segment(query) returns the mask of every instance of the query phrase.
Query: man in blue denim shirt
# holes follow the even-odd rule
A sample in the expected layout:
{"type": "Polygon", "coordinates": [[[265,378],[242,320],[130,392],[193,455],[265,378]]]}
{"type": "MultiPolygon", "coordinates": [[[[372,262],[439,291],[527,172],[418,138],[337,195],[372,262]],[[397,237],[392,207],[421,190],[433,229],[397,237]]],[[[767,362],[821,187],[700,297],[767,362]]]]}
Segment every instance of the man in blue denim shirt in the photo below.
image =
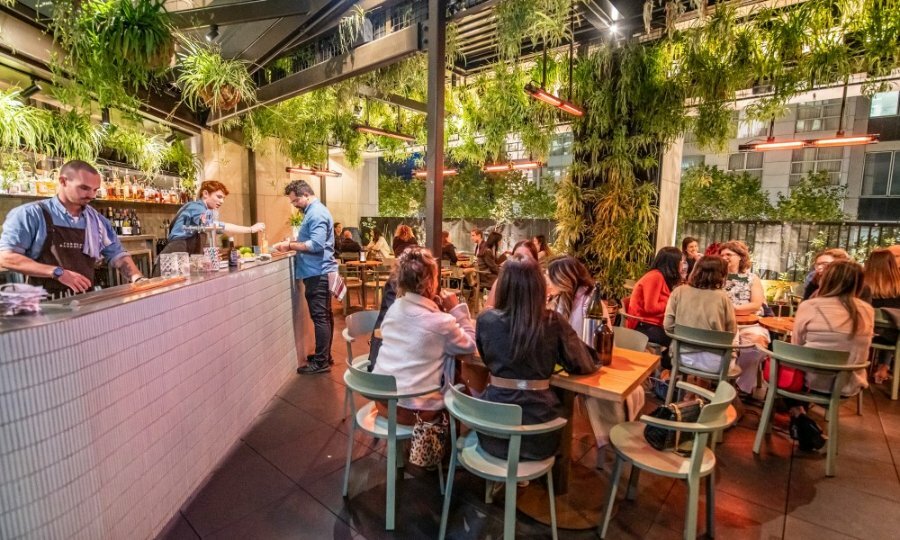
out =
{"type": "Polygon", "coordinates": [[[327,208],[318,200],[309,184],[302,180],[296,180],[286,186],[284,192],[294,207],[303,210],[304,216],[296,240],[277,243],[272,248],[278,251],[295,250],[298,254],[295,266],[295,279],[303,281],[306,300],[315,331],[315,354],[308,358],[308,364],[297,369],[299,374],[314,374],[328,372],[333,361],[330,354],[333,335],[334,322],[331,306],[331,294],[329,288],[329,274],[338,272],[338,265],[334,257],[334,239],[333,219],[327,208]]]}

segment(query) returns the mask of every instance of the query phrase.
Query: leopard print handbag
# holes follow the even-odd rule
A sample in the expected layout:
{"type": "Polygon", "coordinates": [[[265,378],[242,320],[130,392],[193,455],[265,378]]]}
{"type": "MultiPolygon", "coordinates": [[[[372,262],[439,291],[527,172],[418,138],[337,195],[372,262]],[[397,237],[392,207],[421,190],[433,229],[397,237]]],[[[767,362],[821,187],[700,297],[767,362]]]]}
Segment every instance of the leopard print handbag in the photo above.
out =
{"type": "Polygon", "coordinates": [[[422,421],[417,413],[411,440],[409,461],[414,465],[427,468],[439,465],[443,458],[446,449],[447,435],[449,425],[446,416],[444,415],[432,422],[422,421]]]}

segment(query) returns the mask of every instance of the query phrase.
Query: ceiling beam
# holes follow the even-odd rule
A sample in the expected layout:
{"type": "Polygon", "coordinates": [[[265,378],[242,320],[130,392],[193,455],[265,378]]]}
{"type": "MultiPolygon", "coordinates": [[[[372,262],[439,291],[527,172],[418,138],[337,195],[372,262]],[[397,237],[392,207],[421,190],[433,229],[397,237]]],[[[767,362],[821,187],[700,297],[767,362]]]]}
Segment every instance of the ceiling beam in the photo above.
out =
{"type": "Polygon", "coordinates": [[[425,103],[417,101],[392,93],[386,94],[380,93],[375,89],[365,85],[360,85],[358,89],[358,94],[365,97],[391,105],[398,106],[416,112],[427,114],[427,108],[425,103]]]}
{"type": "Polygon", "coordinates": [[[175,27],[185,29],[202,27],[214,24],[222,26],[302,15],[308,15],[314,7],[312,0],[249,0],[244,2],[227,4],[212,5],[200,8],[169,12],[170,19],[175,27]]]}
{"type": "Polygon", "coordinates": [[[419,51],[419,25],[413,25],[358,47],[349,52],[258,88],[256,102],[209,120],[208,124],[212,126],[230,118],[243,114],[259,106],[271,105],[298,95],[342,81],[397,62],[419,51]]]}

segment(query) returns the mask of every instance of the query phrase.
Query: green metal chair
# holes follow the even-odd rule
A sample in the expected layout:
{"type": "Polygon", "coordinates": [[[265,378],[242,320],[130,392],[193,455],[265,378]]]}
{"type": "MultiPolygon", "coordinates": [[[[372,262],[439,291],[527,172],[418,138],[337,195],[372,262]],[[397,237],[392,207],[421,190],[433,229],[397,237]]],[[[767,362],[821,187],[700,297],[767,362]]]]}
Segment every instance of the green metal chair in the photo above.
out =
{"type": "Polygon", "coordinates": [[[600,527],[600,538],[606,537],[624,461],[633,463],[625,499],[632,500],[636,497],[639,474],[642,469],[658,475],[686,480],[688,487],[684,538],[694,540],[697,535],[697,513],[701,478],[706,478],[707,501],[706,508],[707,536],[714,537],[714,471],[716,460],[714,451],[706,446],[710,434],[723,430],[734,421],[727,416],[727,410],[736,395],[734,388],[727,382],[720,383],[715,393],[679,380],[678,387],[710,400],[702,409],[697,422],[691,423],[661,420],[650,416],[642,416],[639,422],[627,422],[615,426],[610,434],[611,443],[616,452],[616,460],[610,481],[603,521],[600,527]],[[682,456],[670,450],[657,450],[648,444],[644,436],[645,424],[672,430],[695,433],[695,438],[690,456],[682,456]]]}
{"type": "MultiPolygon", "coordinates": [[[[898,370],[898,364],[900,364],[900,334],[899,332],[895,344],[891,345],[877,343],[873,342],[871,346],[873,351],[889,351],[893,353],[891,374],[892,372],[891,400],[898,400],[898,390],[900,390],[900,370],[898,370]]],[[[897,329],[881,308],[875,309],[875,329],[897,329]]]]}
{"type": "Polygon", "coordinates": [[[451,456],[439,535],[440,540],[445,538],[454,477],[457,463],[474,474],[488,481],[488,493],[492,482],[504,482],[505,486],[504,539],[515,539],[517,482],[546,476],[548,485],[552,539],[557,540],[556,517],[552,472],[555,456],[539,461],[520,461],[521,440],[523,436],[542,434],[561,429],[567,422],[561,417],[541,424],[522,425],[522,409],[519,405],[488,402],[464,394],[461,390],[463,386],[459,385],[450,389],[445,396],[445,405],[452,417],[472,429],[468,434],[457,438],[456,421],[450,421],[452,439],[456,444],[451,456]],[[495,437],[509,439],[508,456],[506,460],[495,457],[481,450],[478,443],[477,432],[495,437]]]}
{"type": "Polygon", "coordinates": [[[639,352],[645,352],[649,341],[648,337],[642,333],[623,326],[614,327],[614,347],[626,349],[639,352]]]}
{"type": "Polygon", "coordinates": [[[670,380],[665,403],[668,405],[672,402],[676,385],[672,383],[681,376],[690,375],[703,379],[713,381],[717,384],[721,382],[736,378],[742,372],[738,366],[732,366],[731,362],[733,350],[750,347],[750,345],[741,346],[733,344],[735,336],[733,333],[695,328],[676,324],[674,332],[666,334],[672,339],[671,350],[672,366],[670,380]],[[685,345],[692,349],[688,352],[710,352],[722,355],[718,372],[706,371],[686,366],[681,361],[682,347],[685,345]]]}
{"type": "MultiPolygon", "coordinates": [[[[368,361],[349,366],[344,375],[344,379],[347,389],[346,397],[352,412],[353,421],[348,440],[348,447],[342,493],[344,497],[348,496],[349,479],[355,434],[358,429],[375,438],[386,440],[388,452],[387,459],[387,476],[385,521],[386,530],[395,530],[396,485],[398,462],[397,441],[412,438],[413,426],[397,424],[397,404],[399,399],[416,397],[439,391],[440,387],[429,387],[410,392],[401,393],[397,390],[395,377],[388,375],[370,373],[365,370],[368,361]],[[354,392],[371,400],[387,401],[389,414],[387,418],[378,415],[375,402],[370,402],[358,410],[352,396],[354,392]]],[[[442,467],[438,466],[439,484],[442,494],[444,487],[442,467]]]]}
{"type": "Polygon", "coordinates": [[[370,336],[374,330],[379,312],[378,310],[367,310],[357,312],[347,316],[345,329],[341,332],[347,346],[347,359],[349,366],[368,359],[368,353],[354,357],[351,345],[357,338],[370,336]]]}
{"type": "Polygon", "coordinates": [[[771,417],[776,396],[782,396],[827,407],[828,435],[826,465],[826,476],[830,477],[835,476],[835,459],[838,449],[838,425],[840,400],[847,396],[841,396],[841,389],[846,382],[852,371],[865,368],[869,362],[848,365],[849,353],[845,351],[836,351],[819,349],[775,341],[773,345],[773,351],[769,352],[770,361],[769,368],[769,381],[777,381],[777,374],[780,366],[790,367],[808,372],[835,376],[830,393],[807,392],[791,392],[777,388],[777,384],[769,384],[764,405],[754,443],[753,452],[758,455],[764,435],[769,434],[771,429],[771,417]]]}

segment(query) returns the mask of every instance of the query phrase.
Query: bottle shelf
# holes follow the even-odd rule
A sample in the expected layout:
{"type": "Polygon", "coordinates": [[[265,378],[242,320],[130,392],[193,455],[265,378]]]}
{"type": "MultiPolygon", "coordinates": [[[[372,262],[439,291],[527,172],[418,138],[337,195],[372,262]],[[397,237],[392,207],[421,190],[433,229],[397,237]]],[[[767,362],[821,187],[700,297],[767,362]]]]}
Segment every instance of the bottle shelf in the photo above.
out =
{"type": "MultiPolygon", "coordinates": [[[[182,203],[160,203],[145,201],[140,201],[116,199],[96,199],[92,202],[92,206],[99,207],[107,204],[112,205],[121,205],[125,206],[134,205],[140,205],[143,207],[155,207],[175,209],[182,207],[182,203]]],[[[6,198],[28,200],[28,201],[45,199],[53,195],[8,194],[5,193],[0,193],[0,198],[6,198]]]]}

